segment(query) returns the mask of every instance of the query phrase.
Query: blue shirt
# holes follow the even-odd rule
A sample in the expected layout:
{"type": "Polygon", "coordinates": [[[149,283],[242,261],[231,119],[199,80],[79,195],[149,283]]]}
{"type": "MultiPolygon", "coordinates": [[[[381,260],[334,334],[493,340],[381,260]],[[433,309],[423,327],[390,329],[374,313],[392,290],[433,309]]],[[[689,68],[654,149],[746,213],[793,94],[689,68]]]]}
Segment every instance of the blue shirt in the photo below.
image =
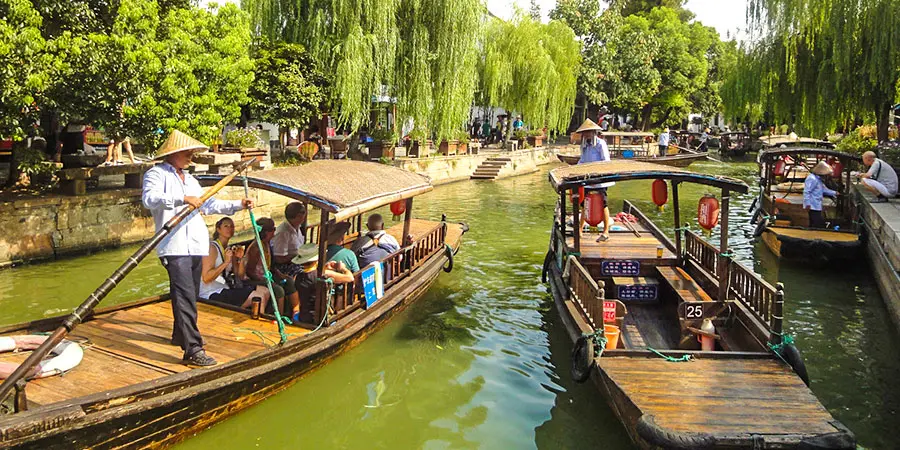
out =
{"type": "MultiPolygon", "coordinates": [[[[607,161],[611,160],[610,154],[607,143],[602,139],[595,137],[591,143],[586,140],[582,141],[581,150],[581,156],[578,164],[582,164],[596,162],[607,161]]],[[[611,182],[607,183],[603,183],[598,186],[586,186],[586,188],[606,188],[614,185],[616,183],[611,182]]]]}
{"type": "MultiPolygon", "coordinates": [[[[155,166],[146,172],[143,179],[142,203],[152,214],[157,232],[173,217],[187,206],[182,199],[186,196],[202,197],[203,192],[199,183],[188,171],[183,171],[184,182],[179,176],[176,170],[171,164],[165,162],[155,166]]],[[[240,200],[226,201],[210,198],[201,207],[199,211],[195,210],[164,238],[157,247],[158,256],[207,256],[209,251],[209,232],[200,212],[204,214],[223,214],[230,215],[243,208],[240,200]]]]}
{"type": "Polygon", "coordinates": [[[836,192],[826,187],[817,174],[810,173],[805,180],[803,197],[804,196],[803,204],[804,208],[808,208],[814,211],[822,211],[823,195],[835,196],[836,192]]]}

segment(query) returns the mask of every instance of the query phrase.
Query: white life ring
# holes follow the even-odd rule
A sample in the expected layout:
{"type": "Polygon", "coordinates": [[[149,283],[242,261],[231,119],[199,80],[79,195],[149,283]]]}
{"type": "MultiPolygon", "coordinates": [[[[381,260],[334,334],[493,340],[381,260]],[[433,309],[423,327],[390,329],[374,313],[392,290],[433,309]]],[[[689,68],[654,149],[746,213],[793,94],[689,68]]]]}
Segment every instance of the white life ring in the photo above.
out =
{"type": "MultiPolygon", "coordinates": [[[[79,365],[83,358],[83,349],[76,342],[64,340],[51,350],[50,357],[40,362],[32,374],[28,378],[32,379],[49,377],[64,373],[79,365]]],[[[47,336],[38,335],[0,336],[0,352],[6,352],[24,350],[33,350],[40,346],[47,338],[47,336]]],[[[0,363],[0,379],[6,379],[17,368],[19,364],[7,363],[0,363]]]]}

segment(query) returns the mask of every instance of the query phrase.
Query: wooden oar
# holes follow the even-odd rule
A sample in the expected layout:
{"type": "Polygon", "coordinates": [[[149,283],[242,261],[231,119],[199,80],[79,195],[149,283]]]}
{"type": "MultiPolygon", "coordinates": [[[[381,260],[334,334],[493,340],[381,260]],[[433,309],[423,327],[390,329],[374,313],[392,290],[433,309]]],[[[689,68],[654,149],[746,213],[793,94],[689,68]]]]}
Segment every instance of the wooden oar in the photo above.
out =
{"type": "MultiPolygon", "coordinates": [[[[186,207],[169,220],[154,236],[143,245],[104,281],[80,306],[37,348],[30,355],[0,386],[0,402],[5,401],[16,385],[25,381],[26,378],[50,351],[63,340],[66,335],[91,314],[93,310],[112,290],[121,281],[185,218],[197,208],[187,204],[186,207]]],[[[237,175],[256,161],[257,157],[235,164],[235,170],[206,191],[200,198],[200,204],[204,203],[216,193],[231,182],[237,175]]],[[[24,409],[26,405],[16,402],[16,411],[24,409]]]]}

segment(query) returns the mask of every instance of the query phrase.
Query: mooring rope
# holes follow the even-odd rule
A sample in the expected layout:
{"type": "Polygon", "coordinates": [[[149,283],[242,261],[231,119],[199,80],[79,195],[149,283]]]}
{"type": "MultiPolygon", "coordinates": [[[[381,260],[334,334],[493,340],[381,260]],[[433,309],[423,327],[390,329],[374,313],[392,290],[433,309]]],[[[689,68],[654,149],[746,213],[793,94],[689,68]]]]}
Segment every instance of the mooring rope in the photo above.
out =
{"type": "Polygon", "coordinates": [[[594,333],[587,333],[583,334],[584,337],[592,339],[594,346],[594,357],[596,358],[601,357],[608,341],[605,336],[604,330],[602,329],[595,330],[594,333]]]}
{"type": "Polygon", "coordinates": [[[313,332],[318,330],[327,322],[330,315],[330,311],[332,308],[332,302],[335,292],[334,281],[330,278],[319,279],[324,282],[327,288],[326,293],[326,304],[324,313],[322,319],[318,325],[313,331],[313,332]]]}
{"type": "MultiPolygon", "coordinates": [[[[293,323],[288,318],[281,315],[278,306],[272,282],[273,278],[272,274],[269,269],[260,235],[261,226],[257,224],[252,208],[248,209],[251,222],[253,227],[255,239],[260,255],[260,261],[263,267],[266,284],[270,294],[270,298],[277,324],[280,337],[280,344],[286,343],[288,336],[284,330],[284,325],[293,323]]],[[[243,184],[245,192],[245,197],[249,199],[249,188],[247,176],[243,175],[243,184]]]]}
{"type": "MultiPolygon", "coordinates": [[[[767,343],[767,347],[786,364],[791,365],[783,356],[784,348],[785,346],[794,344],[794,338],[792,335],[784,334],[780,334],[781,338],[781,343],[777,344],[767,343]]],[[[773,331],[772,334],[779,334],[773,331]]]]}
{"type": "Polygon", "coordinates": [[[691,361],[692,357],[688,354],[682,355],[681,359],[666,355],[651,347],[647,347],[647,350],[659,356],[665,360],[669,362],[686,362],[691,361]]]}

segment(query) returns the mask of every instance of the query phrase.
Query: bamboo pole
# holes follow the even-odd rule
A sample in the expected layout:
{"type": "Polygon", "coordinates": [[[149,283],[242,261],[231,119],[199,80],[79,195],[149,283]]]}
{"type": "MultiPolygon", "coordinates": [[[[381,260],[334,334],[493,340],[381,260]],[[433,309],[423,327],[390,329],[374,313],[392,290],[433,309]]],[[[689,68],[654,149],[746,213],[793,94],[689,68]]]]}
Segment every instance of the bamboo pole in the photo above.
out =
{"type": "MultiPolygon", "coordinates": [[[[184,219],[197,208],[187,204],[186,207],[169,220],[154,236],[143,245],[118,268],[94,291],[63,322],[23,363],[18,366],[15,370],[0,386],[0,402],[5,401],[15,386],[26,378],[49,352],[59,344],[69,332],[76,328],[113,289],[120,282],[184,219]]],[[[227,185],[241,172],[257,161],[257,157],[236,164],[234,172],[225,177],[210,188],[200,197],[200,204],[205,202],[227,185]]],[[[16,402],[22,406],[26,405],[16,402]]]]}

